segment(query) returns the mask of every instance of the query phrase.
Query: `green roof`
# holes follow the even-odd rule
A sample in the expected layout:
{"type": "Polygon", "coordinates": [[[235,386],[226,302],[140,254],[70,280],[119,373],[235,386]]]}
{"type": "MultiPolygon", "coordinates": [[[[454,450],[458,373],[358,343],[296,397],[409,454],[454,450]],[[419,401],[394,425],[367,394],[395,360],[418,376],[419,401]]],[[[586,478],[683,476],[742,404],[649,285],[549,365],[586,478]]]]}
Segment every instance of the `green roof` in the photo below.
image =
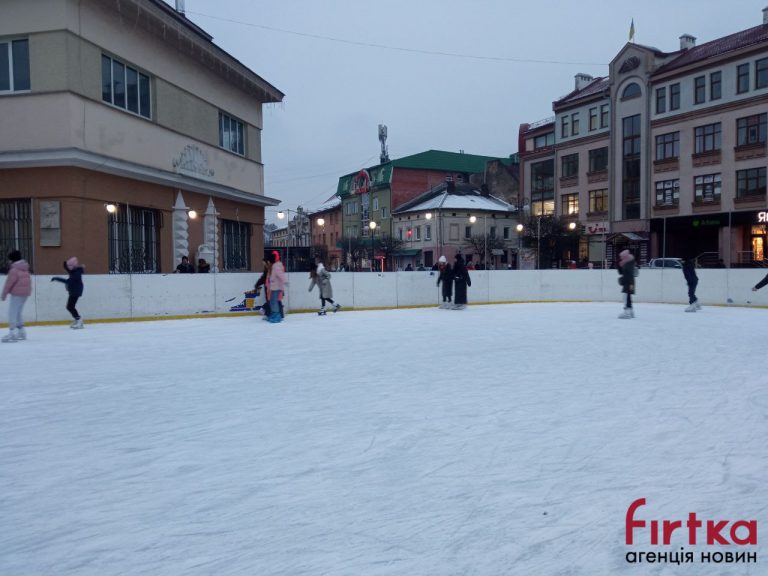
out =
{"type": "MultiPolygon", "coordinates": [[[[376,165],[367,169],[371,178],[372,189],[390,184],[393,168],[432,170],[467,173],[480,173],[485,171],[486,163],[491,160],[509,161],[510,159],[434,150],[424,152],[393,160],[387,163],[376,165]]],[[[359,171],[340,177],[337,189],[337,195],[343,197],[348,195],[352,179],[359,171]]]]}

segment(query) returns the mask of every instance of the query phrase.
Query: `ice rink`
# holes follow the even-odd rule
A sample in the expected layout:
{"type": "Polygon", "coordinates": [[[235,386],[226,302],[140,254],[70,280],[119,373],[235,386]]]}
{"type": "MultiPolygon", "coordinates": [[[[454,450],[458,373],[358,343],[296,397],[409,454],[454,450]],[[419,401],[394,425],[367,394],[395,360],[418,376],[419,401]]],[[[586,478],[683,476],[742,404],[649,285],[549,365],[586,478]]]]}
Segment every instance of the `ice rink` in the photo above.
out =
{"type": "MultiPolygon", "coordinates": [[[[562,304],[474,305],[463,311],[420,309],[289,315],[283,324],[271,325],[254,316],[90,325],[78,332],[63,326],[29,327],[27,342],[0,345],[3,368],[0,415],[0,575],[187,576],[571,575],[767,574],[762,544],[745,548],[758,553],[757,565],[636,565],[625,562],[627,550],[650,550],[648,530],[635,532],[640,545],[625,546],[625,514],[632,500],[646,498],[642,519],[686,519],[694,510],[701,519],[758,520],[763,537],[768,509],[768,377],[764,368],[768,310],[708,307],[696,314],[683,313],[683,306],[638,304],[635,320],[619,320],[620,304],[562,304]]],[[[691,546],[681,535],[668,550],[719,551],[723,546],[691,546]]]]}

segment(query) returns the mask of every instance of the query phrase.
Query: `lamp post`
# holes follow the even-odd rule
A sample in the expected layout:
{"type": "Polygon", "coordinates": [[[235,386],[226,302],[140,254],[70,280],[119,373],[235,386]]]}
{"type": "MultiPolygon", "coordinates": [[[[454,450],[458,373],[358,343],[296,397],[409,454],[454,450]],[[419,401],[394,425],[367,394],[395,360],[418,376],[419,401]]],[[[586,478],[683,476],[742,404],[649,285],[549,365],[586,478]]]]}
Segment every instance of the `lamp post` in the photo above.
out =
{"type": "MultiPolygon", "coordinates": [[[[431,223],[432,216],[433,216],[431,212],[427,212],[425,215],[426,220],[431,223]]],[[[436,261],[436,257],[433,257],[433,261],[434,259],[433,266],[436,261]]],[[[437,252],[437,245],[436,243],[435,256],[437,252]]],[[[426,262],[424,262],[425,268],[426,266],[426,262]]],[[[432,224],[428,225],[431,226],[431,225],[432,224]]],[[[430,232],[431,234],[431,229],[430,232]]],[[[426,236],[426,231],[425,234],[426,236]]]]}
{"type": "Polygon", "coordinates": [[[521,268],[522,262],[521,256],[522,244],[522,234],[524,227],[522,223],[519,223],[515,226],[518,233],[518,242],[517,265],[517,270],[523,269],[521,268]]]}
{"type": "Polygon", "coordinates": [[[375,229],[376,231],[377,223],[371,220],[369,223],[369,227],[371,232],[371,271],[374,272],[374,255],[375,257],[374,249],[375,229]]]}
{"type": "MultiPolygon", "coordinates": [[[[320,234],[324,234],[324,228],[325,222],[324,218],[320,217],[316,219],[317,226],[318,225],[319,226],[321,230],[320,234]]],[[[322,244],[323,248],[326,248],[324,238],[322,244]]],[[[330,266],[330,262],[326,262],[327,265],[330,266]]],[[[317,243],[320,244],[320,242],[317,243]]],[[[322,259],[325,260],[325,258],[322,259]]]]}
{"type": "MultiPolygon", "coordinates": [[[[286,213],[290,214],[292,211],[299,218],[298,225],[303,228],[303,219],[306,215],[302,212],[298,212],[289,208],[284,210],[278,211],[277,216],[280,220],[286,218],[286,213]]],[[[290,258],[290,247],[292,239],[291,224],[290,217],[288,223],[288,236],[287,240],[286,263],[286,272],[288,271],[290,258]]],[[[301,234],[303,237],[303,230],[301,234]]]]}
{"type": "MultiPolygon", "coordinates": [[[[484,244],[483,263],[484,269],[488,270],[487,257],[487,214],[483,214],[484,222],[484,244]]],[[[478,218],[472,214],[469,219],[470,223],[474,224],[478,218]]]]}

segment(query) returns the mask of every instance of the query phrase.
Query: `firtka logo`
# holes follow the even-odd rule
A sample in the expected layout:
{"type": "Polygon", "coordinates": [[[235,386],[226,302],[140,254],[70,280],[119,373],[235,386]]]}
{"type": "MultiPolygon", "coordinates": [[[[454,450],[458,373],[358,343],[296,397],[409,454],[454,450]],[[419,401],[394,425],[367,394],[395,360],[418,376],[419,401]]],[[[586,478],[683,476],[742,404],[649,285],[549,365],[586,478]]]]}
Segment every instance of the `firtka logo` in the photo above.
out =
{"type": "Polygon", "coordinates": [[[679,530],[687,533],[688,545],[697,545],[700,535],[704,534],[706,545],[757,545],[757,520],[740,520],[733,522],[729,520],[700,520],[695,512],[689,512],[687,521],[677,520],[650,520],[636,519],[638,509],[646,505],[646,498],[641,498],[634,501],[629,507],[626,514],[626,545],[633,545],[635,541],[635,532],[642,534],[647,531],[650,533],[650,545],[670,545],[674,533],[679,530]]]}

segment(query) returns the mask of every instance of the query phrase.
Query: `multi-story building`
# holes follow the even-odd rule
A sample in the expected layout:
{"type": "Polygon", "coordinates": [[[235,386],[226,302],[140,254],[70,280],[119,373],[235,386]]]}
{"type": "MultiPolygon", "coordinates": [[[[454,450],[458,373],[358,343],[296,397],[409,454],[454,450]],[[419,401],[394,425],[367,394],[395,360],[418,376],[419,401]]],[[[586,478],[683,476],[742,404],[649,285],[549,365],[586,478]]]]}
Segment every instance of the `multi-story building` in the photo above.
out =
{"type": "Polygon", "coordinates": [[[264,195],[261,137],[263,104],[281,101],[284,94],[213,43],[211,36],[161,0],[127,0],[104,2],[97,0],[5,0],[0,23],[0,253],[17,246],[38,273],[60,272],[62,260],[76,254],[92,273],[171,272],[183,255],[206,258],[215,270],[255,270],[259,267],[263,241],[264,207],[279,202],[264,195]]]}
{"type": "Polygon", "coordinates": [[[544,127],[520,126],[522,190],[532,209],[567,217],[575,215],[596,242],[582,242],[583,253],[594,261],[601,251],[598,237],[606,240],[603,252],[610,263],[619,249],[631,248],[642,262],[653,256],[698,256],[701,265],[746,264],[765,260],[765,247],[768,242],[766,184],[766,112],[768,108],[768,8],[763,11],[763,24],[697,46],[693,35],[680,36],[680,49],[669,53],[629,42],[611,62],[608,77],[595,79],[579,74],[575,91],[554,103],[555,119],[544,127]],[[535,145],[544,128],[554,141],[544,146],[535,145]]]}
{"type": "Polygon", "coordinates": [[[312,248],[324,261],[326,267],[333,270],[338,269],[342,261],[342,251],[340,243],[342,238],[342,218],[341,201],[337,196],[333,196],[310,215],[310,220],[312,235],[312,248]]]}
{"type": "Polygon", "coordinates": [[[494,157],[430,150],[425,152],[393,160],[340,178],[337,193],[342,202],[343,238],[368,238],[370,221],[376,221],[376,235],[393,235],[392,210],[450,178],[457,183],[475,181],[479,187],[489,161],[500,160],[494,157]]]}
{"type": "Polygon", "coordinates": [[[442,255],[452,260],[456,253],[462,253],[468,263],[473,262],[496,269],[500,268],[515,267],[520,244],[516,227],[519,222],[516,207],[490,194],[487,187],[448,181],[399,206],[393,213],[394,238],[404,243],[404,249],[395,255],[394,267],[404,269],[410,264],[414,269],[421,265],[430,268],[442,255]]]}

